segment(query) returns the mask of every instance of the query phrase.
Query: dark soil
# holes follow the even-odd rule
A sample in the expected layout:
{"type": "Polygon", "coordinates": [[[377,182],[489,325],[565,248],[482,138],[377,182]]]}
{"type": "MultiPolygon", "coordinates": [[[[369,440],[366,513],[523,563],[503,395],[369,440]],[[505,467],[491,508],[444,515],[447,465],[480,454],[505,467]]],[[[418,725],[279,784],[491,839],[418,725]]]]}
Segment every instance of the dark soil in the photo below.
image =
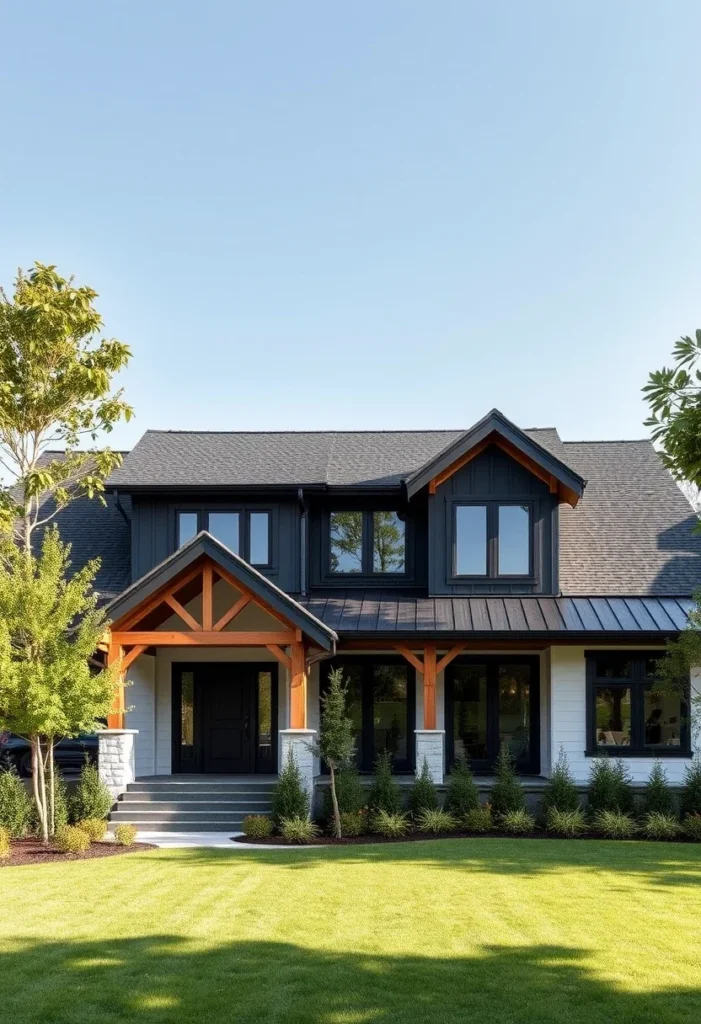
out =
{"type": "Polygon", "coordinates": [[[81,854],[64,853],[50,846],[46,847],[40,840],[34,839],[12,840],[9,858],[0,859],[0,867],[11,867],[30,864],[51,863],[60,863],[70,861],[80,861],[154,849],[153,844],[135,843],[129,847],[110,842],[92,843],[86,852],[81,854]]]}
{"type": "MultiPolygon", "coordinates": [[[[375,834],[367,834],[355,837],[346,837],[339,839],[324,834],[306,845],[311,846],[359,845],[454,839],[490,839],[563,840],[567,838],[538,829],[528,833],[515,834],[491,829],[488,833],[461,830],[436,834],[412,832],[400,837],[385,837],[375,834]]],[[[256,839],[242,835],[232,838],[231,842],[272,846],[286,846],[302,844],[291,844],[278,835],[260,839],[256,839]]],[[[566,841],[578,841],[601,840],[607,837],[593,833],[588,833],[566,841]]],[[[694,842],[683,835],[665,842],[689,843],[694,842]]],[[[633,837],[636,841],[657,842],[654,840],[648,840],[641,834],[633,837]]]]}

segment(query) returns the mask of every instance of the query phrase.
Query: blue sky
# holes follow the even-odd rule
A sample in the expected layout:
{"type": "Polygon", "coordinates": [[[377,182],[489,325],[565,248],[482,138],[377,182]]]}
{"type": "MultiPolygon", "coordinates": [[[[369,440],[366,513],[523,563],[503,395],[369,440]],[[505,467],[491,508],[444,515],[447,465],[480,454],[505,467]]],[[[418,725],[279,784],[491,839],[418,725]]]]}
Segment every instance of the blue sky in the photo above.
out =
{"type": "Polygon", "coordinates": [[[40,259],[98,289],[109,333],[131,344],[135,356],[123,382],[138,418],[113,438],[127,447],[148,427],[183,429],[452,428],[468,426],[495,405],[522,426],[557,425],[565,439],[644,436],[641,388],[649,371],[667,362],[675,337],[701,326],[701,127],[698,59],[701,7],[697,2],[498,2],[213,3],[143,2],[47,4],[6,5],[3,16],[0,282],[9,285],[16,267],[40,259]]]}

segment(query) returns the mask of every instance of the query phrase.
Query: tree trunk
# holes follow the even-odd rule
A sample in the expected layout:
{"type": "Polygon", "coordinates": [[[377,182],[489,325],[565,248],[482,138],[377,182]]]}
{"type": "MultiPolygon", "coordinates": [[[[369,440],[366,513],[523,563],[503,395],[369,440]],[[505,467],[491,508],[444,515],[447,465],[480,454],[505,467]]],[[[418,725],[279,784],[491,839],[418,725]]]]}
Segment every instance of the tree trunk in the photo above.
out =
{"type": "Polygon", "coordinates": [[[39,818],[39,823],[44,843],[48,844],[49,835],[48,828],[44,766],[40,736],[36,735],[31,737],[33,778],[33,792],[39,818]]]}
{"type": "Polygon", "coordinates": [[[47,752],[49,768],[49,833],[52,837],[56,831],[55,818],[55,782],[54,759],[54,752],[53,745],[54,737],[48,737],[48,752],[47,752]]]}
{"type": "Polygon", "coordinates": [[[335,769],[333,763],[329,763],[330,777],[330,783],[334,820],[334,830],[336,838],[342,838],[340,814],[335,785],[335,769]]]}

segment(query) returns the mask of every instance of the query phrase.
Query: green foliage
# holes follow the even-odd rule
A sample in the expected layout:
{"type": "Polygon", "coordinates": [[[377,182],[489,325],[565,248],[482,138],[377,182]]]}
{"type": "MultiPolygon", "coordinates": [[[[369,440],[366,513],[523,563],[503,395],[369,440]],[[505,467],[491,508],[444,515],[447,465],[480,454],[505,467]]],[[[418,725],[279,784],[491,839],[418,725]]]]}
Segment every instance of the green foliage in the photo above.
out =
{"type": "Polygon", "coordinates": [[[437,808],[438,804],[437,790],[431,776],[426,756],[424,758],[420,774],[411,787],[408,804],[410,811],[415,818],[424,810],[433,810],[437,808]]]}
{"type": "Polygon", "coordinates": [[[15,768],[11,767],[0,769],[0,827],[6,829],[12,838],[21,839],[28,835],[32,828],[35,816],[35,809],[26,787],[15,768]]]}
{"type": "Polygon", "coordinates": [[[633,809],[633,793],[627,768],[621,760],[614,760],[606,758],[597,758],[592,761],[590,770],[588,796],[590,813],[594,815],[602,811],[618,811],[624,814],[629,814],[633,809]]]}
{"type": "Polygon", "coordinates": [[[64,853],[77,854],[83,853],[90,847],[90,837],[86,832],[74,826],[65,824],[59,827],[54,836],[54,844],[58,850],[64,853]]]}
{"type": "Polygon", "coordinates": [[[287,760],[275,786],[272,797],[271,810],[273,821],[278,827],[283,819],[298,818],[307,818],[309,814],[309,797],[303,783],[301,774],[295,759],[293,751],[290,747],[287,760]]]}
{"type": "Polygon", "coordinates": [[[341,830],[343,836],[352,837],[356,837],[365,834],[368,829],[368,816],[366,810],[362,810],[341,812],[340,816],[341,820],[341,830]]]}
{"type": "Polygon", "coordinates": [[[75,827],[81,830],[87,834],[91,842],[98,842],[106,837],[107,823],[105,819],[101,818],[87,818],[76,822],[75,827]]]}
{"type": "Polygon", "coordinates": [[[136,825],[128,823],[119,823],[114,830],[114,840],[119,845],[126,846],[130,846],[134,844],[137,838],[138,830],[136,825]]]}
{"type": "Polygon", "coordinates": [[[13,476],[13,487],[3,491],[0,500],[0,516],[7,528],[14,527],[21,546],[29,547],[32,530],[77,496],[102,496],[104,481],[121,462],[121,456],[114,451],[80,447],[86,437],[95,442],[100,432],[110,432],[118,421],[131,419],[132,411],[119,391],[111,392],[113,376],[126,367],[131,354],[127,346],[113,339],[96,339],[104,324],[93,303],[98,294],[88,287],[78,287],[59,276],[54,267],[36,263],[29,273],[18,272],[12,298],[0,288],[0,457],[13,476]],[[39,463],[46,449],[63,451],[48,462],[39,463]]]}
{"type": "Polygon", "coordinates": [[[638,826],[631,816],[616,810],[600,810],[595,814],[593,823],[596,830],[608,839],[631,839],[638,833],[638,826]]]}
{"type": "Polygon", "coordinates": [[[463,819],[463,823],[466,830],[484,834],[493,828],[492,806],[488,803],[467,812],[463,819]]]}
{"type": "Polygon", "coordinates": [[[575,838],[587,832],[588,828],[587,820],[581,808],[565,810],[552,807],[547,811],[546,827],[549,832],[568,838],[575,838]]]}
{"type": "Polygon", "coordinates": [[[420,811],[417,817],[417,826],[419,831],[432,834],[437,834],[451,832],[455,831],[458,826],[458,820],[452,814],[442,809],[425,809],[420,811]]]}
{"type": "Polygon", "coordinates": [[[572,774],[564,747],[561,746],[557,760],[543,793],[542,807],[546,817],[551,809],[562,811],[575,811],[579,809],[581,804],[580,798],[574,778],[572,774]]]}
{"type": "MultiPolygon", "coordinates": [[[[340,814],[359,811],[367,802],[366,792],[363,786],[355,763],[351,763],[336,772],[335,777],[336,792],[340,814]]],[[[331,821],[334,815],[331,788],[324,786],[323,815],[325,820],[331,821]]]]}
{"type": "Polygon", "coordinates": [[[388,838],[396,838],[406,835],[409,829],[409,818],[407,813],[390,813],[380,809],[372,818],[372,832],[388,838]]]}
{"type": "Polygon", "coordinates": [[[687,480],[701,486],[701,386],[698,374],[698,366],[701,355],[701,330],[696,330],[694,338],[687,336],[681,338],[675,343],[673,354],[674,366],[650,373],[647,384],[642,389],[650,408],[650,416],[645,425],[652,427],[652,439],[661,444],[661,456],[664,463],[678,480],[687,480]]]}
{"type": "Polygon", "coordinates": [[[458,817],[462,817],[471,810],[478,808],[480,803],[478,790],[475,784],[471,769],[467,760],[464,756],[460,755],[456,759],[449,776],[444,806],[445,810],[458,817]]]}
{"type": "Polygon", "coordinates": [[[9,858],[11,846],[11,834],[8,828],[0,824],[0,860],[5,860],[9,858]]]}
{"type": "Polygon", "coordinates": [[[54,784],[54,828],[58,829],[69,823],[70,814],[69,811],[69,800],[67,786],[60,771],[56,770],[54,784]]]}
{"type": "Polygon", "coordinates": [[[503,814],[500,819],[499,827],[506,832],[514,834],[525,834],[533,832],[535,828],[535,818],[526,811],[524,807],[519,809],[508,811],[503,814]]]}
{"type": "Polygon", "coordinates": [[[70,802],[70,813],[72,820],[78,821],[84,819],[106,819],[114,801],[109,791],[101,779],[96,765],[86,760],[81,769],[80,778],[70,802]]]}
{"type": "Polygon", "coordinates": [[[392,770],[393,761],[391,752],[385,750],[378,755],[375,761],[375,769],[374,780],[369,794],[368,805],[371,812],[385,811],[391,814],[401,813],[403,803],[401,787],[393,775],[392,770]]]}
{"type": "Polygon", "coordinates": [[[280,834],[285,841],[289,843],[304,845],[311,843],[320,835],[320,830],[318,826],[307,817],[297,816],[280,819],[279,830],[280,834]]]}
{"type": "Polygon", "coordinates": [[[681,828],[684,835],[688,838],[696,842],[701,842],[701,814],[697,813],[692,813],[685,818],[681,824],[681,828]]]}
{"type": "Polygon", "coordinates": [[[694,814],[701,814],[701,757],[697,754],[690,765],[685,767],[684,779],[680,795],[680,808],[682,817],[694,814]]]}
{"type": "Polygon", "coordinates": [[[249,815],[244,818],[242,826],[242,830],[245,835],[252,838],[259,839],[267,838],[272,834],[273,828],[273,824],[272,819],[264,815],[249,815]]]}
{"type": "Polygon", "coordinates": [[[641,829],[646,838],[654,840],[671,840],[677,838],[681,831],[681,827],[675,816],[655,811],[645,814],[641,829]]]}
{"type": "Polygon", "coordinates": [[[490,795],[490,800],[493,813],[499,818],[512,811],[524,809],[525,801],[522,785],[516,774],[514,761],[506,745],[501,748],[496,765],[496,779],[490,795]]]}
{"type": "Polygon", "coordinates": [[[353,734],[353,722],[346,710],[347,688],[344,682],[342,670],[338,668],[330,672],[326,692],[321,695],[321,707],[319,739],[313,748],[315,755],[320,757],[330,769],[330,783],[331,803],[336,836],[340,838],[341,834],[340,812],[336,784],[336,772],[350,766],[355,756],[355,742],[353,734]]]}
{"type": "Polygon", "coordinates": [[[645,787],[643,797],[643,810],[645,814],[657,813],[666,816],[673,816],[675,811],[675,803],[673,794],[668,782],[666,773],[660,762],[656,760],[652,768],[645,787]]]}

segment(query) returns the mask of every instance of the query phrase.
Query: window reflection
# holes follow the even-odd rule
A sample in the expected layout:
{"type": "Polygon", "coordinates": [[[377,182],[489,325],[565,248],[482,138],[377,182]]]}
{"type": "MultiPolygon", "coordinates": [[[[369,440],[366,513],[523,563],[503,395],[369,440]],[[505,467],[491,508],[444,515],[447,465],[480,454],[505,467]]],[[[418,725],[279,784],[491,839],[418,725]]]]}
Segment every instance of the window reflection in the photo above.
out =
{"type": "Polygon", "coordinates": [[[269,512],[250,512],[249,517],[249,562],[253,565],[268,565],[270,561],[269,550],[269,512]]]}
{"type": "Polygon", "coordinates": [[[239,554],[239,512],[210,512],[208,516],[208,531],[234,554],[239,554]]]}
{"type": "Polygon", "coordinates": [[[258,741],[259,755],[264,758],[271,758],[272,754],[272,673],[268,671],[259,671],[258,676],[258,741]]]}
{"type": "Polygon", "coordinates": [[[667,693],[656,692],[653,687],[646,687],[644,701],[644,716],[645,720],[644,741],[646,746],[675,747],[681,746],[682,709],[682,700],[680,695],[667,693]]]}
{"type": "Polygon", "coordinates": [[[528,506],[514,505],[500,505],[498,511],[498,575],[525,575],[529,574],[530,552],[530,515],[528,506]]]}
{"type": "Polygon", "coordinates": [[[531,670],[529,665],[519,664],[509,665],[499,665],[498,679],[499,693],[499,740],[500,748],[506,745],[513,758],[518,762],[527,762],[530,757],[530,702],[531,670]]]}
{"type": "Polygon", "coordinates": [[[455,548],[455,558],[456,564],[455,571],[457,575],[486,575],[487,569],[487,507],[483,505],[461,505],[456,507],[455,548]]]}
{"type": "Polygon", "coordinates": [[[363,512],[332,512],[330,516],[330,568],[333,573],[358,573],[362,571],[363,521],[363,512]]]}
{"type": "Polygon", "coordinates": [[[394,761],[406,761],[408,754],[408,688],[406,667],[401,665],[375,665],[373,671],[373,743],[375,755],[385,750],[391,753],[394,761]]]}
{"type": "Polygon", "coordinates": [[[487,693],[487,670],[485,665],[456,665],[453,678],[453,710],[454,756],[461,755],[470,760],[488,760],[487,693]]]}
{"type": "Polygon", "coordinates": [[[180,547],[188,541],[195,537],[198,531],[198,512],[178,512],[178,547],[180,547]]]}
{"type": "Polygon", "coordinates": [[[631,690],[627,687],[617,686],[613,687],[595,686],[596,741],[598,746],[629,746],[631,742],[631,690]]]}
{"type": "Polygon", "coordinates": [[[405,525],[396,512],[388,511],[375,511],[373,515],[373,571],[379,573],[403,573],[405,569],[405,525]]]}
{"type": "Polygon", "coordinates": [[[186,671],[181,673],[181,746],[190,747],[194,746],[194,676],[192,671],[186,671]]]}

